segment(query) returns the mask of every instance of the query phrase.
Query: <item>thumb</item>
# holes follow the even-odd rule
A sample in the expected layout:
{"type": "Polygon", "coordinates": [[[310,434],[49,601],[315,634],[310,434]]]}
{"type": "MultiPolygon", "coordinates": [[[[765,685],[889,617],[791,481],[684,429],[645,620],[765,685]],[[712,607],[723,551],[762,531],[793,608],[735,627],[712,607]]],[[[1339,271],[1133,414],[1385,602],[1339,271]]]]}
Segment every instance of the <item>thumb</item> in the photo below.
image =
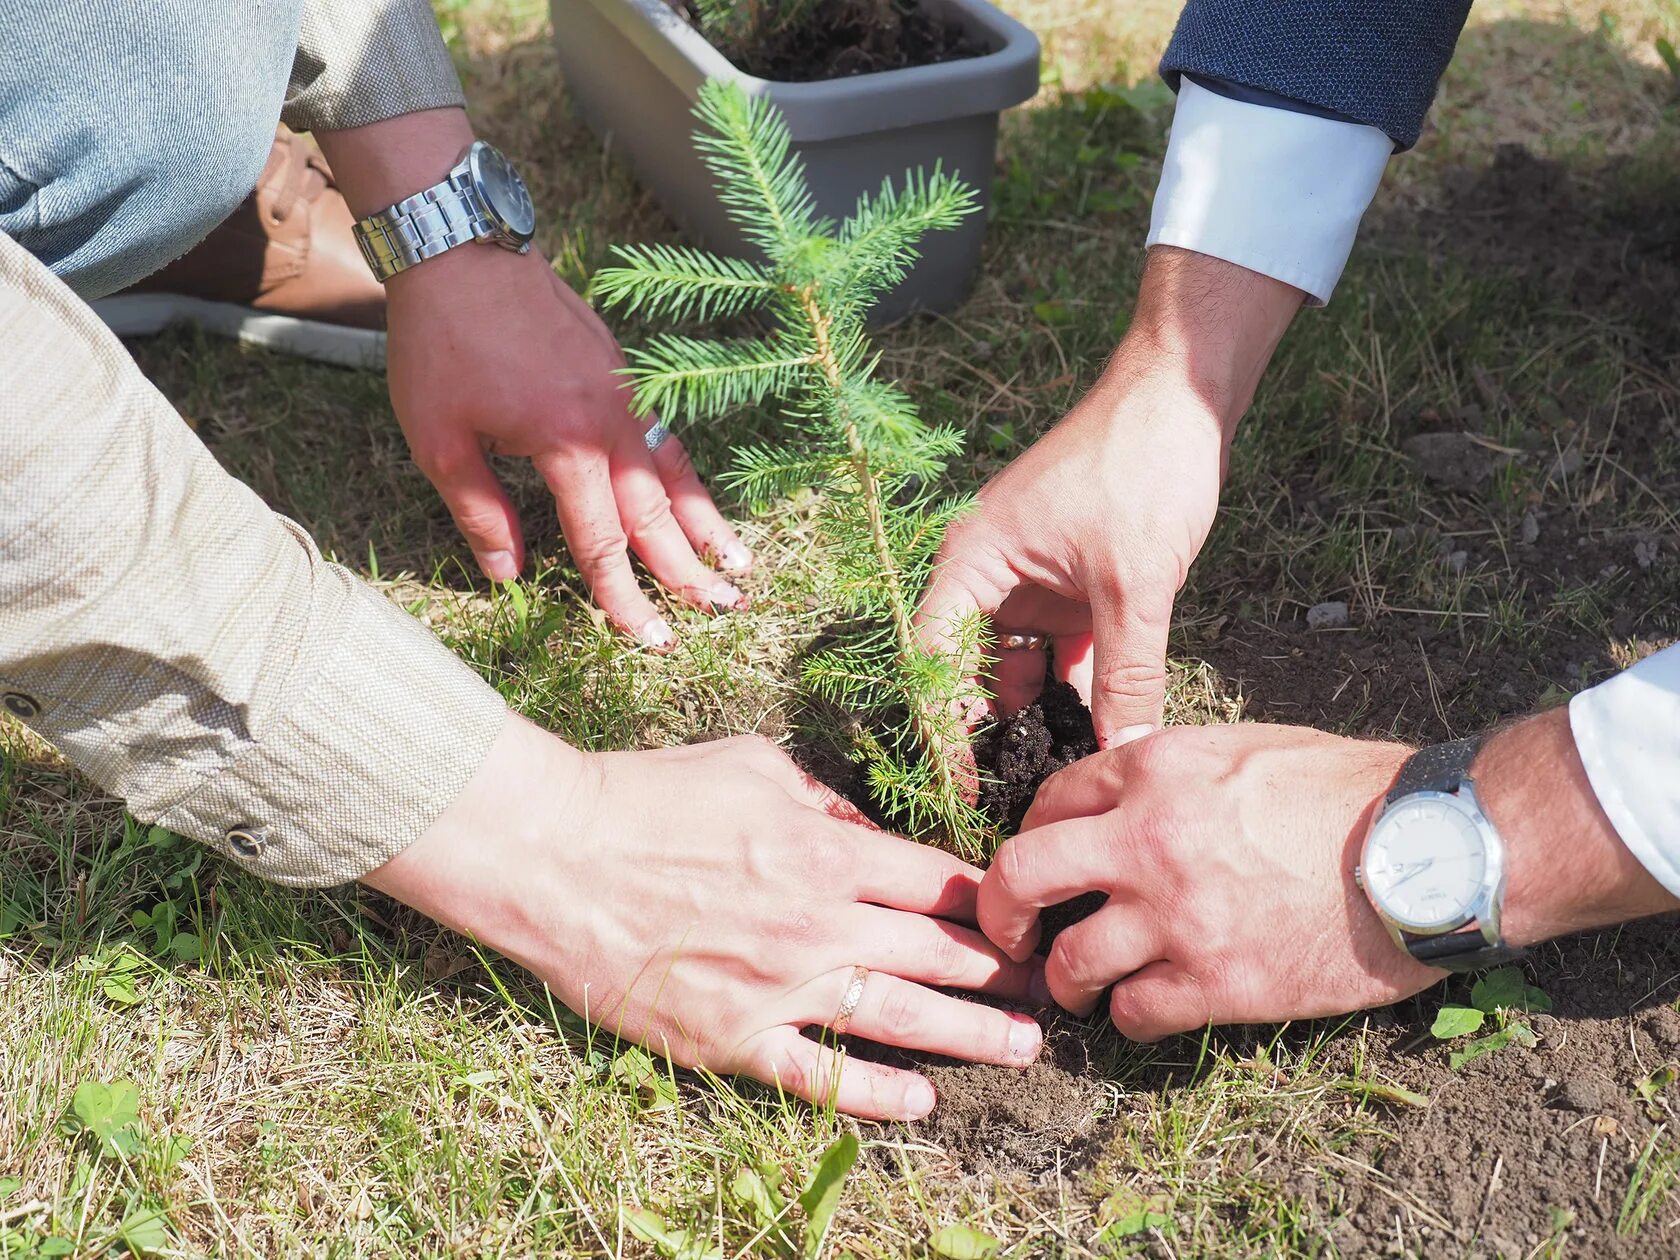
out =
{"type": "Polygon", "coordinates": [[[1143,590],[1120,591],[1115,587],[1103,593],[1092,592],[1093,649],[1091,696],[1094,724],[1100,748],[1118,747],[1149,733],[1161,724],[1164,706],[1165,662],[1172,608],[1172,594],[1157,595],[1143,590]]]}
{"type": "Polygon", "coordinates": [[[524,563],[517,512],[477,443],[469,441],[434,451],[424,458],[417,452],[416,459],[436,487],[487,578],[498,583],[513,580],[524,563]]]}
{"type": "Polygon", "coordinates": [[[961,727],[971,726],[983,712],[984,688],[979,675],[982,662],[976,638],[982,619],[994,614],[1020,580],[1010,567],[988,547],[964,541],[974,536],[954,533],[947,537],[914,617],[915,631],[925,651],[960,662],[968,671],[959,688],[952,716],[961,727]]]}

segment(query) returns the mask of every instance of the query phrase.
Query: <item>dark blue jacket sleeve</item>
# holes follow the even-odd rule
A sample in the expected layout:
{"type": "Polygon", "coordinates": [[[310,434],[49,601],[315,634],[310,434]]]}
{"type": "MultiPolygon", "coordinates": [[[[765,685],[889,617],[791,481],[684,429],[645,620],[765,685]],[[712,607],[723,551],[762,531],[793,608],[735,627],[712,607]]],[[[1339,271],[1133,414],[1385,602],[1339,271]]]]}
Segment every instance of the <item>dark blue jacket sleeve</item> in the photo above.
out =
{"type": "Polygon", "coordinates": [[[1427,111],[1470,9],[1467,0],[1188,0],[1160,66],[1163,77],[1176,91],[1181,75],[1239,85],[1380,128],[1402,149],[1415,143],[1427,111]]]}

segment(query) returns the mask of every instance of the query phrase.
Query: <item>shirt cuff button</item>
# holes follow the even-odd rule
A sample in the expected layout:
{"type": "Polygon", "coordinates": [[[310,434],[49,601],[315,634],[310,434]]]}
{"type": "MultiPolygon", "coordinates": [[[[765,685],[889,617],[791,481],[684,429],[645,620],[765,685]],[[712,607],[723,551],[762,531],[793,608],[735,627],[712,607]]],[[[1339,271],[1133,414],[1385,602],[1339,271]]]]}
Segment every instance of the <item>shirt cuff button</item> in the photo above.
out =
{"type": "Polygon", "coordinates": [[[41,708],[35,699],[23,693],[17,692],[6,692],[0,701],[8,711],[18,718],[27,720],[37,717],[41,708]]]}
{"type": "Polygon", "coordinates": [[[262,856],[269,843],[267,829],[247,824],[229,829],[225,834],[225,842],[235,855],[252,861],[262,856]]]}

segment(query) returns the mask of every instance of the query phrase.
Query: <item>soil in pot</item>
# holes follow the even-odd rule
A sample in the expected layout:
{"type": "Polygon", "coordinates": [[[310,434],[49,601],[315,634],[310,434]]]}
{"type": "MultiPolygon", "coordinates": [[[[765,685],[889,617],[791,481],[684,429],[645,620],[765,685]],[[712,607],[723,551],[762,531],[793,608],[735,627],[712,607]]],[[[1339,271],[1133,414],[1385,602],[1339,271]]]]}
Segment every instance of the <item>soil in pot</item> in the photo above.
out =
{"type": "Polygon", "coordinates": [[[954,22],[928,11],[916,0],[816,0],[803,4],[736,0],[741,33],[710,28],[700,20],[699,5],[690,0],[679,8],[736,67],[749,74],[776,82],[812,82],[976,57],[991,51],[982,41],[954,22]],[[785,21],[770,11],[799,11],[785,21]]]}

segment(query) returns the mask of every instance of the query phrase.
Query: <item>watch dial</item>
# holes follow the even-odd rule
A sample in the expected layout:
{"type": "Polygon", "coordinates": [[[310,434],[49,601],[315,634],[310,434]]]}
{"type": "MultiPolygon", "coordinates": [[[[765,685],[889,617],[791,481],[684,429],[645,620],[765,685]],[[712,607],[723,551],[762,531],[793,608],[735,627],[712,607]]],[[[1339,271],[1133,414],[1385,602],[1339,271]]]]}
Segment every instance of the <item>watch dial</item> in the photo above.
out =
{"type": "Polygon", "coordinates": [[[1420,796],[1406,799],[1383,814],[1374,828],[1366,847],[1362,866],[1365,885],[1382,911],[1402,924],[1422,929],[1456,926],[1473,915],[1488,867],[1486,845],[1478,827],[1453,798],[1420,796]]]}
{"type": "Polygon", "coordinates": [[[519,238],[529,238],[534,232],[534,208],[523,180],[500,152],[489,145],[481,145],[475,152],[474,170],[479,190],[491,211],[508,231],[519,238]]]}

